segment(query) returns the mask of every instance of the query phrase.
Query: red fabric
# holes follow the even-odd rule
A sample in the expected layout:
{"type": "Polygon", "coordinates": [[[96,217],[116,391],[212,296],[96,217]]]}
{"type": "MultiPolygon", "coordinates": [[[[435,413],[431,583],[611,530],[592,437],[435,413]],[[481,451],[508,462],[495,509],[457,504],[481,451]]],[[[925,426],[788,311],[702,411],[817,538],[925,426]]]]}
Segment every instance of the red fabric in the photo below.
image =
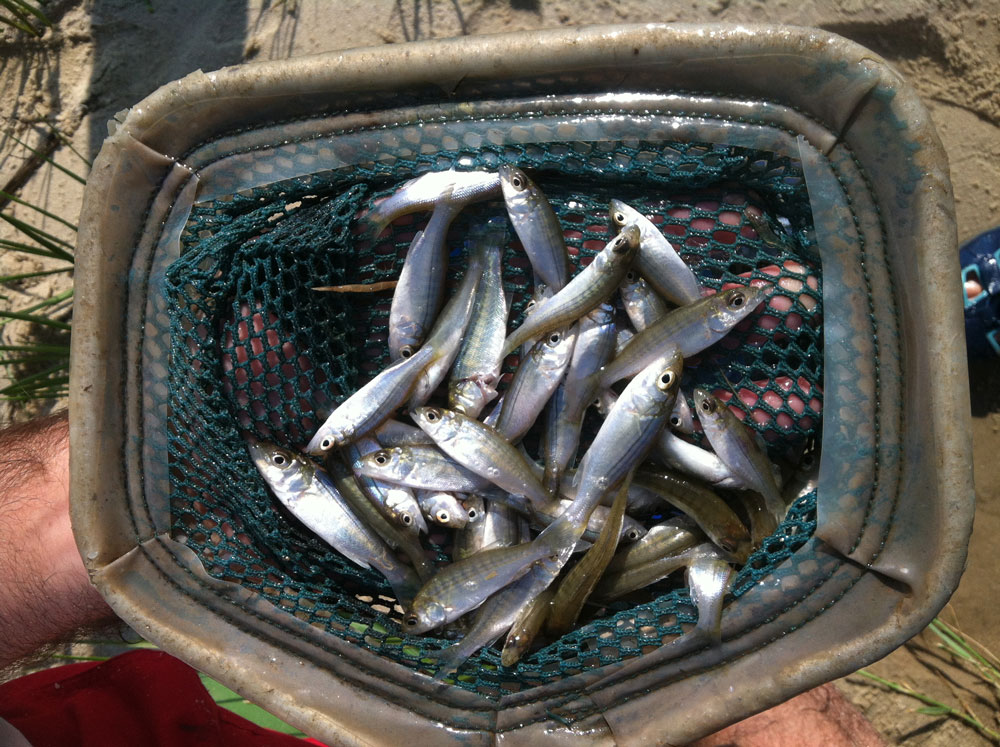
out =
{"type": "Polygon", "coordinates": [[[297,747],[318,741],[301,739],[262,728],[215,704],[202,684],[196,671],[167,653],[137,649],[106,661],[70,664],[35,673],[0,685],[0,715],[24,734],[34,747],[216,747],[232,745],[242,747],[297,747]]]}

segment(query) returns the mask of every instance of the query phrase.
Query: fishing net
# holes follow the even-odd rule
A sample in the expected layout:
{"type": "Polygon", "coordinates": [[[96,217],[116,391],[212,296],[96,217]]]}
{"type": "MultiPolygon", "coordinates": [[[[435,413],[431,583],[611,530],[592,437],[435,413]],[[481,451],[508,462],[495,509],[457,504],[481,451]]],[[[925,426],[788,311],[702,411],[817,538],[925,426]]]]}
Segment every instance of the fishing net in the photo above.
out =
{"type": "MultiPolygon", "coordinates": [[[[400,218],[377,240],[367,235],[362,217],[377,199],[392,193],[404,181],[426,170],[486,168],[509,162],[525,169],[550,200],[564,227],[573,263],[582,267],[609,240],[607,204],[614,197],[653,217],[706,287],[718,290],[730,284],[767,284],[767,300],[723,341],[685,362],[682,390],[702,386],[723,394],[764,438],[774,461],[791,466],[818,440],[822,402],[822,286],[806,187],[796,160],[737,147],[692,143],[598,141],[446,149],[279,182],[195,205],[181,238],[181,256],[168,268],[163,285],[170,329],[168,442],[172,534],[198,555],[209,574],[248,588],[303,621],[410,668],[427,668],[426,654],[450,643],[442,634],[405,635],[388,585],[379,573],[354,566],[302,527],[268,491],[245,450],[246,434],[300,449],[333,408],[388,363],[387,325],[392,293],[322,293],[312,287],[396,279],[412,235],[426,223],[427,213],[400,218]]],[[[495,698],[652,649],[692,628],[698,615],[682,582],[669,580],[651,587],[642,601],[596,609],[580,628],[526,657],[514,668],[501,668],[496,650],[481,650],[459,670],[456,685],[495,698]]],[[[780,526],[737,572],[731,592],[732,603],[800,547],[815,529],[815,492],[799,497],[780,526]]],[[[512,231],[503,255],[505,284],[513,296],[512,323],[520,319],[530,295],[532,272],[512,231]]],[[[501,200],[468,207],[450,227],[452,287],[464,267],[463,239],[471,223],[505,212],[501,200]]],[[[424,541],[428,552],[442,562],[448,558],[447,536],[439,531],[424,541]]]]}

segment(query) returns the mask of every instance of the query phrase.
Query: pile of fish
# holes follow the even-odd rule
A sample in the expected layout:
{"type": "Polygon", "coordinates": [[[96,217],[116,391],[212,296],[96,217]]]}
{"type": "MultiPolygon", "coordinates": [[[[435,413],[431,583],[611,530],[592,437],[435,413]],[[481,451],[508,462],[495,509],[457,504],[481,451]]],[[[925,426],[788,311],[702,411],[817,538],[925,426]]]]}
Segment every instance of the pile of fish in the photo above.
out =
{"type": "Polygon", "coordinates": [[[761,303],[766,291],[750,286],[704,293],[697,279],[653,222],[619,200],[609,203],[611,239],[573,278],[561,224],[540,189],[518,168],[502,165],[498,172],[441,170],[418,177],[378,204],[368,216],[374,235],[404,213],[433,210],[427,226],[412,240],[391,304],[388,345],[392,362],[333,411],[305,447],[310,456],[326,458],[327,470],[308,457],[270,443],[250,442],[251,457],[277,497],[306,526],[359,567],[374,567],[386,577],[404,610],[403,630],[416,634],[442,628],[465,633],[459,642],[439,653],[439,677],[507,632],[501,662],[512,666],[539,636],[560,636],[574,627],[586,604],[603,604],[652,584],[683,567],[699,614],[697,633],[717,640],[723,599],[733,570],[777,525],[787,509],[777,473],[757,437],[715,395],[695,388],[694,408],[712,452],[676,435],[694,430],[693,415],[679,387],[685,359],[716,343],[761,303]],[[508,331],[510,299],[506,294],[500,254],[508,242],[507,217],[497,216],[476,226],[467,242],[466,270],[457,289],[444,304],[448,255],[445,238],[453,219],[468,203],[502,196],[510,221],[530,262],[536,284],[522,323],[508,331]],[[430,522],[453,528],[452,562],[435,568],[420,541],[430,522]],[[585,413],[594,405],[605,419],[578,459],[585,413]],[[502,397],[497,390],[505,357],[517,351],[520,361],[502,397]],[[750,528],[714,489],[734,489],[750,528]],[[531,428],[540,434],[537,462],[520,443],[531,428]],[[670,505],[682,513],[652,526],[644,518],[666,514],[670,505]],[[630,323],[623,325],[615,305],[619,296],[630,323]],[[396,419],[404,409],[415,426],[396,419]]]}

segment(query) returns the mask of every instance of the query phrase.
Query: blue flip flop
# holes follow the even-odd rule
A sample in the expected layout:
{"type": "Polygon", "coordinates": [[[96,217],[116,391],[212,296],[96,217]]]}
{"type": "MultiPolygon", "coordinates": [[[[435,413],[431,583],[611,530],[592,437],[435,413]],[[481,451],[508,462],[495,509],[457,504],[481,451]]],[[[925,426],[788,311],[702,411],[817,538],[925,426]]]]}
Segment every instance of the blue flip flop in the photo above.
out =
{"type": "Polygon", "coordinates": [[[971,239],[960,247],[960,259],[962,267],[963,291],[967,282],[976,282],[982,290],[971,299],[966,291],[964,308],[967,346],[970,357],[987,357],[1000,356],[1000,225],[971,239]]]}

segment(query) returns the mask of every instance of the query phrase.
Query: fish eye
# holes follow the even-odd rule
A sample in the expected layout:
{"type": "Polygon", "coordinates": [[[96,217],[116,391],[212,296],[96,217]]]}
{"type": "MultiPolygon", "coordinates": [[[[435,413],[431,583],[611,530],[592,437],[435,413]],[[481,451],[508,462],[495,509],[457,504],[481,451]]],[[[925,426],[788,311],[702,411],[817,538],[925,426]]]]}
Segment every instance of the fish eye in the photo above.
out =
{"type": "Polygon", "coordinates": [[[511,185],[516,189],[522,189],[526,184],[526,179],[519,174],[515,173],[510,180],[511,185]]]}
{"type": "Polygon", "coordinates": [[[276,466],[281,467],[286,466],[288,461],[285,456],[279,453],[277,453],[272,456],[272,461],[276,466]]]}
{"type": "Polygon", "coordinates": [[[412,525],[414,520],[412,516],[408,513],[404,513],[400,515],[400,520],[403,525],[407,527],[412,525]]]}
{"type": "Polygon", "coordinates": [[[558,344],[561,338],[558,333],[553,333],[548,339],[549,345],[554,345],[558,344]]]}
{"type": "Polygon", "coordinates": [[[530,313],[534,308],[537,304],[536,300],[532,299],[526,304],[525,308],[525,312],[530,313]]]}
{"type": "Polygon", "coordinates": [[[425,415],[426,421],[433,423],[438,421],[441,417],[441,413],[437,409],[431,408],[426,411],[425,415]]]}
{"type": "Polygon", "coordinates": [[[676,378],[674,372],[670,370],[663,371],[657,380],[657,385],[659,389],[666,390],[672,386],[676,378]]]}
{"type": "Polygon", "coordinates": [[[405,359],[411,357],[414,352],[413,348],[409,345],[404,345],[400,350],[400,356],[405,359]]]}
{"type": "Polygon", "coordinates": [[[380,466],[384,466],[385,464],[389,463],[390,460],[386,452],[382,451],[378,451],[373,458],[373,459],[376,464],[380,466]]]}
{"type": "Polygon", "coordinates": [[[681,423],[680,418],[677,416],[672,416],[669,421],[672,426],[676,427],[680,425],[681,423]]]}
{"type": "Polygon", "coordinates": [[[416,627],[419,623],[419,617],[415,614],[410,614],[404,619],[404,623],[409,627],[416,627]]]}
{"type": "Polygon", "coordinates": [[[470,521],[474,521],[478,516],[478,511],[474,508],[470,508],[472,509],[468,509],[468,517],[470,521]]]}
{"type": "Polygon", "coordinates": [[[629,246],[629,236],[625,233],[621,233],[615,239],[615,244],[612,249],[613,252],[618,253],[624,252],[629,246]]]}
{"type": "Polygon", "coordinates": [[[633,541],[638,539],[639,535],[638,531],[634,529],[629,529],[626,534],[626,538],[633,541]]]}
{"type": "Polygon", "coordinates": [[[613,218],[614,222],[621,224],[625,223],[627,217],[621,212],[619,211],[614,213],[613,218]]]}
{"type": "Polygon", "coordinates": [[[632,283],[636,282],[637,278],[635,271],[631,270],[626,273],[626,282],[632,283]]]}
{"type": "Polygon", "coordinates": [[[447,510],[441,509],[436,514],[437,519],[440,523],[444,524],[448,523],[450,516],[447,510]]]}
{"type": "Polygon", "coordinates": [[[714,404],[711,400],[705,399],[700,404],[701,409],[707,413],[712,413],[714,410],[714,404]]]}
{"type": "Polygon", "coordinates": [[[322,450],[327,450],[331,448],[333,444],[331,437],[325,437],[321,442],[320,446],[322,450]]]}
{"type": "Polygon", "coordinates": [[[729,299],[728,305],[732,308],[738,308],[742,307],[746,303],[746,299],[745,295],[741,293],[736,293],[729,299]]]}

